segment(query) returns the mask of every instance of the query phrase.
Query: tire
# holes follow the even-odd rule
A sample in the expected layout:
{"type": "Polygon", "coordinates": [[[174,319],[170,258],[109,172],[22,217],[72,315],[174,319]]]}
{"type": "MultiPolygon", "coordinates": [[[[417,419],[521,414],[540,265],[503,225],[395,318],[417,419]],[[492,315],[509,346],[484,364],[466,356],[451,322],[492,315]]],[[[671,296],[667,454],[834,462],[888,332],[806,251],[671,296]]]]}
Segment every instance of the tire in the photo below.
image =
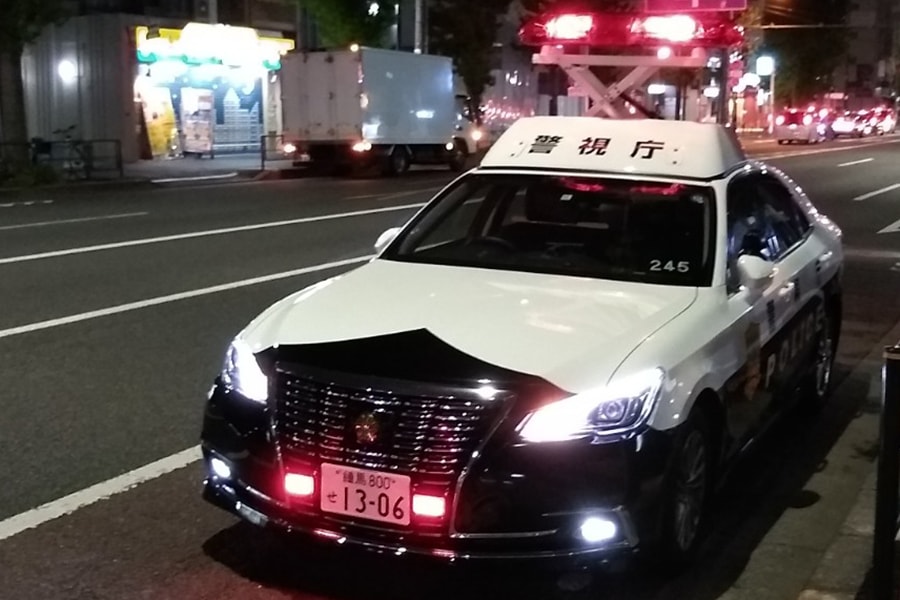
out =
{"type": "Polygon", "coordinates": [[[660,537],[651,555],[661,568],[671,572],[681,571],[690,564],[696,556],[706,524],[713,485],[714,467],[714,447],[708,421],[701,408],[695,408],[676,437],[675,445],[665,480],[662,504],[662,517],[660,537]]]}
{"type": "Polygon", "coordinates": [[[832,311],[826,310],[816,344],[815,356],[809,372],[801,385],[800,396],[801,410],[808,413],[816,413],[822,409],[828,397],[830,390],[837,345],[837,336],[835,331],[836,323],[832,311]]]}
{"type": "Polygon", "coordinates": [[[787,140],[786,140],[781,139],[777,140],[778,145],[783,145],[787,143],[787,140]]]}
{"type": "Polygon", "coordinates": [[[459,140],[454,143],[454,148],[451,154],[451,157],[448,163],[450,170],[454,172],[461,172],[465,169],[468,158],[468,153],[459,140]]]}
{"type": "Polygon", "coordinates": [[[391,153],[388,157],[385,169],[385,174],[394,177],[401,175],[409,169],[410,165],[410,159],[407,150],[401,146],[395,146],[391,153]]]}

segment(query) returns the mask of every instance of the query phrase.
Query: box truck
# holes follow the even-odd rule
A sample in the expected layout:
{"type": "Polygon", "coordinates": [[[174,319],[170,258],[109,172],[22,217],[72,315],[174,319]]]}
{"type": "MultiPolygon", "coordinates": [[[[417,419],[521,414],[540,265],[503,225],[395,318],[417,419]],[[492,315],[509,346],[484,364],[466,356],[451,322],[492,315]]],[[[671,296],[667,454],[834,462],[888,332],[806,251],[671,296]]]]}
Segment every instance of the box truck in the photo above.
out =
{"type": "Polygon", "coordinates": [[[291,53],[283,57],[281,75],[285,151],[295,156],[295,164],[302,159],[326,167],[375,167],[387,174],[396,175],[406,171],[411,164],[445,164],[456,170],[464,168],[468,156],[477,152],[482,135],[476,125],[461,115],[455,98],[452,61],[446,57],[389,50],[354,47],[348,50],[291,53]]]}

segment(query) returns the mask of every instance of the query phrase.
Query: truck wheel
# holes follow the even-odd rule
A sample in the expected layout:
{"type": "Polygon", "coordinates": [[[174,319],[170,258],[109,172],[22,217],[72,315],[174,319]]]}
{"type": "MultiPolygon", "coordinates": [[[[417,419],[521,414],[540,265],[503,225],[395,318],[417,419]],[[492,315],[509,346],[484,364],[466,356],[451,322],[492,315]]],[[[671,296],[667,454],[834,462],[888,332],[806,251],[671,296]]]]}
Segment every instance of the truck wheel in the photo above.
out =
{"type": "Polygon", "coordinates": [[[454,144],[454,148],[451,152],[451,156],[448,163],[451,171],[460,172],[464,170],[467,164],[468,154],[466,150],[460,142],[456,141],[454,144]]]}
{"type": "Polygon", "coordinates": [[[385,170],[387,175],[392,176],[398,176],[404,173],[409,169],[410,163],[409,155],[406,149],[401,146],[396,146],[391,153],[387,160],[387,164],[385,170]]]}

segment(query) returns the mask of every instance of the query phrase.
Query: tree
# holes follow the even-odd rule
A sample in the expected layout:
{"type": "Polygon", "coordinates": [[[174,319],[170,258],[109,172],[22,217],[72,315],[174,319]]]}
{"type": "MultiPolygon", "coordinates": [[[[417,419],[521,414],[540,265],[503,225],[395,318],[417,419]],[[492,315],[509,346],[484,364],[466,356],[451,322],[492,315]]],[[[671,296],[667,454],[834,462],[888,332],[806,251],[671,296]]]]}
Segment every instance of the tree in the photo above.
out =
{"type": "Polygon", "coordinates": [[[480,122],[480,106],[485,89],[494,82],[490,72],[499,21],[508,11],[511,0],[434,0],[429,6],[429,47],[432,52],[451,57],[456,71],[464,83],[469,96],[471,114],[480,122]]]}
{"type": "Polygon", "coordinates": [[[850,0],[794,0],[790,3],[773,0],[767,4],[763,21],[768,24],[795,26],[813,26],[808,28],[766,29],[762,44],[763,50],[775,56],[777,64],[777,100],[794,105],[812,100],[815,95],[830,90],[834,71],[840,65],[848,50],[850,30],[844,26],[850,6],[850,0]],[[830,25],[834,27],[816,27],[819,25],[830,25]]]}
{"type": "Polygon", "coordinates": [[[305,8],[316,23],[322,43],[329,47],[343,47],[355,43],[365,46],[381,47],[391,24],[395,21],[396,15],[393,1],[377,0],[298,0],[301,6],[305,8]]]}
{"type": "MultiPolygon", "coordinates": [[[[10,144],[22,144],[27,142],[27,132],[23,82],[22,77],[22,54],[25,46],[35,40],[47,25],[63,22],[65,15],[61,0],[4,0],[0,22],[0,135],[0,141],[10,144]]],[[[2,153],[7,159],[21,160],[23,156],[27,156],[27,150],[23,147],[8,146],[2,153]]]]}

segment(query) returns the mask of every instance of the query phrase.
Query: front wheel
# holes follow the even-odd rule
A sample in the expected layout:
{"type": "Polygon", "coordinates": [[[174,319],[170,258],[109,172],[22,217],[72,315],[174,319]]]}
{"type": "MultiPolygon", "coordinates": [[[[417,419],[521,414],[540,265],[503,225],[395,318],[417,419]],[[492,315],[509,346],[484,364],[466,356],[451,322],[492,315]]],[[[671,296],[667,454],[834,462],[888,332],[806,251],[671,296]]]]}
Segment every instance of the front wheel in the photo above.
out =
{"type": "Polygon", "coordinates": [[[460,141],[455,141],[448,164],[451,171],[460,172],[464,170],[468,159],[468,153],[460,141]]]}
{"type": "Polygon", "coordinates": [[[395,146],[387,159],[387,163],[385,169],[387,175],[392,176],[399,176],[406,172],[410,166],[410,158],[406,148],[399,146],[395,146]]]}
{"type": "Polygon", "coordinates": [[[714,460],[709,425],[700,408],[694,410],[678,435],[665,486],[662,509],[662,526],[661,537],[653,554],[658,561],[668,569],[678,570],[687,566],[695,556],[701,540],[701,534],[706,522],[712,486],[714,460]]]}

